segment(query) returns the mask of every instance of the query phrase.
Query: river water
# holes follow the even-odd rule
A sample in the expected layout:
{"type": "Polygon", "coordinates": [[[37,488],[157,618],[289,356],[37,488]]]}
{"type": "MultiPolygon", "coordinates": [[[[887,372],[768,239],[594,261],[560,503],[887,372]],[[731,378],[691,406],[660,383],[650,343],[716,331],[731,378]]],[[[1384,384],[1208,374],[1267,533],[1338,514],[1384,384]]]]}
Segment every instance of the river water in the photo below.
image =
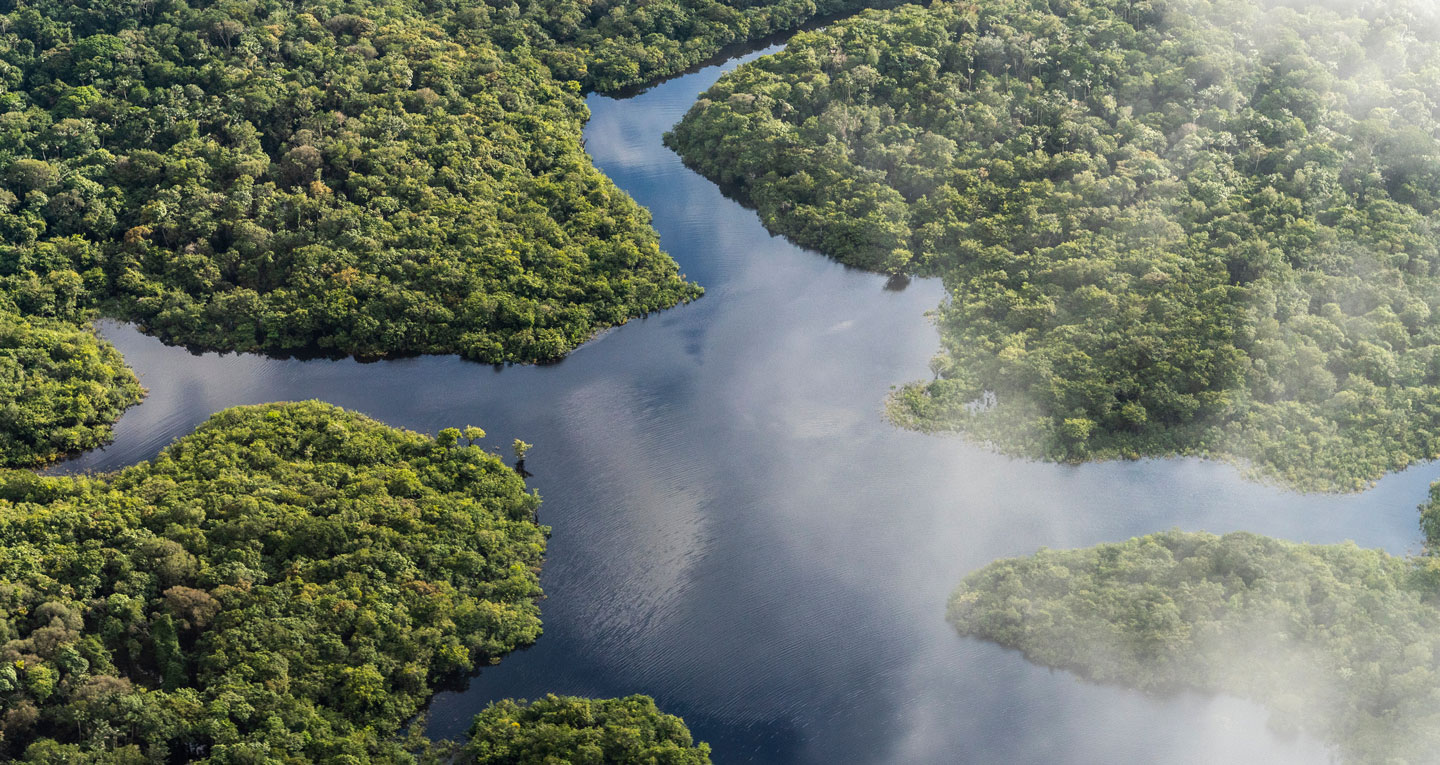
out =
{"type": "Polygon", "coordinates": [[[526,466],[544,499],[540,518],[554,530],[543,575],[545,636],[431,704],[431,734],[462,736],[471,716],[492,699],[560,693],[602,696],[649,693],[713,746],[716,763],[1306,763],[1326,760],[1316,743],[1268,733],[1263,709],[1234,699],[1196,695],[1154,698],[1032,666],[1012,651],[957,636],[943,619],[946,596],[963,575],[999,557],[1116,540],[1159,530],[1249,530],[1299,541],[1357,543],[1404,554],[1419,547],[1416,509],[1435,470],[1427,464],[1389,477],[1368,493],[1342,497],[1302,496],[1243,481],[1231,467],[1189,459],[1064,466],[1006,459],[961,441],[896,430],[881,415],[889,387],[923,377],[939,340],[925,314],[942,300],[941,284],[920,279],[899,290],[880,276],[851,270],[767,234],[754,215],[682,165],[660,137],[731,62],[670,81],[623,102],[593,96],[586,142],[599,167],[652,212],[664,246],[708,293],[699,301],[611,331],[556,365],[500,368],[439,356],[378,362],[277,360],[251,355],[191,355],[114,322],[101,325],[150,389],[149,399],[120,420],[114,445],[64,464],[60,470],[111,470],[149,457],[223,407],[278,400],[321,399],[431,434],[446,426],[482,425],[499,451],[516,436],[536,444],[526,466]]]}

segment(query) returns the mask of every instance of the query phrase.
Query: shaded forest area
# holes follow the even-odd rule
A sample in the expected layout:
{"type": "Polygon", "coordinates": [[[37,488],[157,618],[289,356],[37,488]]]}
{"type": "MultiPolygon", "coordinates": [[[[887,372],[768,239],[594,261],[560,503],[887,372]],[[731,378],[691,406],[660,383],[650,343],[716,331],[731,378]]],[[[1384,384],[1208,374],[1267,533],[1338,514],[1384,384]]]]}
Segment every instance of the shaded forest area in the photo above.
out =
{"type": "Polygon", "coordinates": [[[950,297],[937,313],[944,347],[932,366],[936,379],[899,391],[889,407],[898,422],[925,430],[959,430],[1011,453],[1068,461],[1185,454],[1248,462],[1256,475],[1308,490],[1358,490],[1385,473],[1440,454],[1440,252],[1433,218],[1440,204],[1440,23],[1432,3],[1173,0],[1034,3],[1000,0],[870,11],[793,39],[785,51],[744,65],[707,91],[667,140],[692,166],[754,205],[770,228],[855,266],[942,276],[950,297]]]}

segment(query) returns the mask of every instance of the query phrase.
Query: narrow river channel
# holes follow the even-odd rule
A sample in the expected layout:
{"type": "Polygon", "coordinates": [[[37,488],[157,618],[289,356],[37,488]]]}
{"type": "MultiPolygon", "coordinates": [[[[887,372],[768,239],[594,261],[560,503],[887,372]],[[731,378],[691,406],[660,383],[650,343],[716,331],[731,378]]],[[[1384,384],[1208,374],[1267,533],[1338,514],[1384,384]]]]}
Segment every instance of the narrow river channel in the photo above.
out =
{"type": "Polygon", "coordinates": [[[543,580],[545,634],[534,648],[510,656],[431,704],[431,734],[462,736],[472,715],[492,699],[560,693],[602,696],[649,693],[713,746],[716,763],[1306,763],[1326,760],[1315,743],[1271,734],[1261,708],[1232,699],[1190,695],[1158,699],[1033,667],[1013,652],[957,636],[943,620],[946,595],[964,574],[1002,556],[1109,541],[1170,528],[1218,532],[1245,529],[1299,541],[1357,543],[1401,553],[1419,548],[1416,507],[1436,470],[1428,464],[1390,477],[1366,494],[1342,497],[1301,496],[1243,481],[1233,468],[1190,460],[1062,466],[1007,459],[957,440],[897,431],[883,419],[881,404],[891,386],[924,377],[938,339],[925,314],[943,299],[938,281],[916,281],[898,290],[881,276],[853,271],[767,234],[755,216],[685,167],[660,141],[698,94],[738,60],[672,80],[625,101],[592,96],[587,144],[598,166],[652,212],[664,246],[708,292],[701,300],[610,332],[556,365],[499,369],[441,356],[380,362],[278,360],[249,355],[191,355],[115,323],[101,325],[150,388],[150,398],[122,419],[114,445],[62,465],[61,470],[112,470],[148,457],[219,409],[238,404],[316,398],[361,411],[394,425],[433,433],[446,426],[482,425],[498,450],[518,435],[536,445],[527,465],[544,500],[540,518],[554,530],[543,580]]]}

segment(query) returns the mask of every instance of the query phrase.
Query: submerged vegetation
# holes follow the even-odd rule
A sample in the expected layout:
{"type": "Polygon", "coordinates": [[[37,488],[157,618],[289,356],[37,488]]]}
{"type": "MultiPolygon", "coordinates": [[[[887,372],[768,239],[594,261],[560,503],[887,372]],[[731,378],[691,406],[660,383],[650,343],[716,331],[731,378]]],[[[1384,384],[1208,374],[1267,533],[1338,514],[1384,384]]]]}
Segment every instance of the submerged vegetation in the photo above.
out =
{"type": "Polygon", "coordinates": [[[1382,3],[1179,0],[1034,3],[998,0],[871,11],[793,39],[785,51],[742,66],[705,93],[667,140],[694,167],[755,205],[768,227],[858,267],[942,276],[950,297],[937,314],[943,342],[932,383],[910,385],[891,401],[896,420],[921,429],[957,429],[1014,453],[1064,460],[1182,454],[1220,456],[1249,462],[1260,475],[1312,490],[1357,490],[1384,473],[1440,454],[1440,251],[1433,220],[1440,204],[1440,23],[1432,4],[1406,0],[1382,3]]]}
{"type": "Polygon", "coordinates": [[[41,477],[27,471],[0,471],[0,759],[155,761],[373,761],[403,756],[391,739],[428,699],[437,684],[534,641],[540,633],[538,576],[547,530],[534,521],[537,499],[499,458],[477,448],[397,430],[324,404],[308,403],[236,408],[221,413],[147,463],[98,477],[41,477]]]}
{"type": "Polygon", "coordinates": [[[1081,550],[1040,552],[1027,558],[998,561],[967,577],[950,601],[949,618],[959,631],[1018,649],[1031,661],[1076,672],[1087,679],[1161,693],[1190,689],[1228,693],[1263,703],[1272,711],[1271,726],[1282,731],[1303,731],[1329,743],[1350,762],[1430,763],[1440,742],[1440,560],[1429,555],[1406,559],[1354,546],[1296,544],[1243,533],[1223,535],[1171,532],[1081,550]]]}

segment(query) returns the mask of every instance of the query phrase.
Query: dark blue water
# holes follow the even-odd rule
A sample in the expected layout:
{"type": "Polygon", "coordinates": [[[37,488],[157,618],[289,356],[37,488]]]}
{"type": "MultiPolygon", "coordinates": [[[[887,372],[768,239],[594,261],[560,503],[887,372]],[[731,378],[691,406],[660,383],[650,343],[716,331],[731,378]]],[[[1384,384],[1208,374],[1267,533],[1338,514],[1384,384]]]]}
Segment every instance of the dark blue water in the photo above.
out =
{"type": "Polygon", "coordinates": [[[946,596],[963,575],[999,557],[1114,540],[1168,528],[1222,532],[1243,529],[1314,543],[1350,540],[1400,553],[1419,547],[1416,508],[1436,470],[1428,464],[1388,478],[1370,493],[1341,497],[1301,496],[1243,481],[1231,467],[1190,460],[1062,466],[1005,459],[963,442],[895,430],[881,415],[890,386],[924,377],[938,338],[924,314],[943,299],[939,283],[919,280],[896,292],[879,276],[852,271],[768,235],[754,216],[682,166],[659,138],[722,70],[711,67],[624,102],[592,97],[587,143],[599,166],[653,213],[665,247],[708,292],[702,300],[610,332],[555,366],[496,369],[441,356],[375,363],[188,354],[113,323],[103,329],[140,373],[151,397],[120,421],[114,446],[66,464],[65,469],[113,469],[148,457],[219,409],[238,404],[317,397],[421,432],[477,423],[499,450],[517,435],[537,445],[526,463],[554,534],[543,578],[545,634],[536,646],[478,674],[464,691],[439,695],[431,709],[431,733],[456,737],[486,702],[506,696],[651,694],[714,746],[718,763],[1303,763],[1326,759],[1314,742],[1273,737],[1259,708],[1236,700],[1193,695],[1160,700],[1033,667],[1012,652],[956,636],[943,619],[946,596]]]}

